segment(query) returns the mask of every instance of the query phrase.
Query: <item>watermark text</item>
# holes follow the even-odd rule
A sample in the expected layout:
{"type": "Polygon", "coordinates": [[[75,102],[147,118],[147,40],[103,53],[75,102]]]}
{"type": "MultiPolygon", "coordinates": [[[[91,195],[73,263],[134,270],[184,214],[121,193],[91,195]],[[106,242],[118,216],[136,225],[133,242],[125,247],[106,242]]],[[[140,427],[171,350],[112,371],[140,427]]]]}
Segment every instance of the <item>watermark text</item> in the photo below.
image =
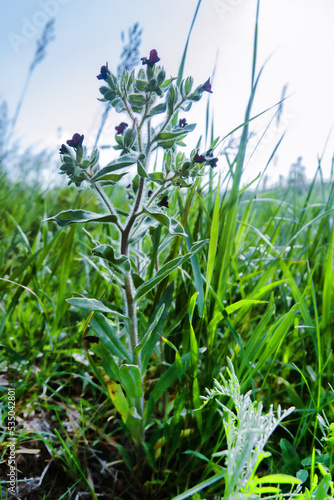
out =
{"type": "Polygon", "coordinates": [[[39,5],[40,9],[33,14],[31,18],[26,17],[22,17],[22,24],[20,33],[10,32],[8,33],[7,37],[14,51],[18,52],[21,46],[27,44],[30,40],[34,39],[39,35],[40,31],[50,19],[56,16],[61,6],[68,4],[72,0],[40,0],[39,5]]]}

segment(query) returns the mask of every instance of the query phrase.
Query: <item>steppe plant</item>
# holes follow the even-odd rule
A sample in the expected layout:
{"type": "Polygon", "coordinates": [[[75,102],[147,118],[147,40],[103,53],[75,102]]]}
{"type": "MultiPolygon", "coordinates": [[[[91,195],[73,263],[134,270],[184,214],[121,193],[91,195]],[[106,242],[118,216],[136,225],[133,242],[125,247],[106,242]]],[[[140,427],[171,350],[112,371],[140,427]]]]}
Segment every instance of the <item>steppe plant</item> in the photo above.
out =
{"type": "MultiPolygon", "coordinates": [[[[200,100],[205,92],[212,93],[210,79],[193,89],[193,77],[184,79],[167,78],[164,68],[157,63],[161,60],[154,48],[148,57],[141,58],[143,67],[138,73],[125,71],[117,78],[110,70],[107,64],[102,67],[97,77],[103,84],[100,89],[102,96],[101,101],[108,102],[114,110],[127,116],[116,128],[114,148],[120,155],[102,168],[99,163],[99,151],[95,148],[89,155],[84,144],[84,135],[77,133],[59,148],[62,162],[60,169],[78,189],[86,182],[98,194],[106,210],[97,213],[72,209],[61,212],[47,220],[54,220],[62,227],[75,223],[98,222],[114,226],[118,233],[118,241],[112,241],[112,245],[94,241],[93,254],[103,259],[111,275],[121,289],[123,301],[123,311],[114,311],[102,301],[94,298],[79,297],[67,299],[71,305],[81,308],[87,316],[93,311],[89,324],[95,334],[84,337],[90,346],[87,352],[92,350],[99,356],[108,379],[108,389],[112,400],[136,443],[142,442],[145,430],[145,423],[153,411],[156,402],[170,384],[180,376],[182,371],[182,361],[172,365],[158,382],[149,398],[145,398],[143,380],[153,352],[160,341],[159,330],[165,320],[167,306],[163,296],[144,330],[138,327],[138,304],[141,299],[145,299],[152,290],[203,246],[205,241],[195,242],[186,254],[167,259],[150,276],[146,270],[150,257],[142,251],[143,239],[148,230],[159,231],[164,227],[170,236],[187,236],[180,222],[167,213],[178,211],[169,206],[169,195],[171,191],[195,187],[205,172],[205,167],[215,168],[218,160],[211,149],[205,152],[194,150],[188,156],[176,150],[177,145],[184,145],[183,139],[195,128],[196,124],[188,124],[184,116],[194,103],[200,100]],[[124,207],[114,206],[108,190],[128,174],[132,177],[127,188],[129,200],[128,212],[124,214],[124,207]],[[161,150],[161,160],[152,172],[152,153],[161,150]]],[[[159,252],[155,247],[154,263],[159,252]]],[[[160,248],[159,236],[155,241],[160,248]]]]}
{"type": "Polygon", "coordinates": [[[281,484],[299,485],[301,481],[291,476],[283,474],[272,474],[260,478],[255,475],[260,464],[270,453],[264,451],[265,445],[277,426],[281,424],[282,420],[294,411],[294,406],[282,412],[280,405],[275,413],[271,404],[268,414],[263,412],[263,406],[261,402],[257,404],[252,401],[250,397],[251,390],[245,394],[241,394],[240,384],[234,370],[232,362],[228,359],[229,366],[226,370],[229,377],[228,381],[221,372],[221,382],[214,380],[214,389],[207,389],[207,396],[203,397],[206,403],[212,399],[216,399],[220,407],[219,411],[223,419],[227,445],[227,450],[213,454],[212,458],[226,456],[225,465],[225,484],[224,499],[238,499],[247,498],[258,499],[264,494],[279,494],[280,490],[276,487],[281,484]],[[220,401],[222,396],[228,396],[233,403],[234,411],[220,401]]]}

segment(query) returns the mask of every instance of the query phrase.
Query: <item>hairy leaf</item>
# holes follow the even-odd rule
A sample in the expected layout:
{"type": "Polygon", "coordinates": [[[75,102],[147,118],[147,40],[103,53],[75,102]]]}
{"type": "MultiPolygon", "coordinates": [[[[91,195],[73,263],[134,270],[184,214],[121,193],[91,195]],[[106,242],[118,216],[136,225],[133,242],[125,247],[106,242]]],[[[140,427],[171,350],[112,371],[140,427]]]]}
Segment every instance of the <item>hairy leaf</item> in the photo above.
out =
{"type": "Polygon", "coordinates": [[[95,222],[114,223],[117,221],[117,217],[115,215],[107,214],[99,214],[92,212],[79,209],[77,210],[68,210],[60,212],[56,215],[43,220],[45,221],[52,220],[56,221],[59,226],[64,227],[70,224],[76,223],[95,222]]]}

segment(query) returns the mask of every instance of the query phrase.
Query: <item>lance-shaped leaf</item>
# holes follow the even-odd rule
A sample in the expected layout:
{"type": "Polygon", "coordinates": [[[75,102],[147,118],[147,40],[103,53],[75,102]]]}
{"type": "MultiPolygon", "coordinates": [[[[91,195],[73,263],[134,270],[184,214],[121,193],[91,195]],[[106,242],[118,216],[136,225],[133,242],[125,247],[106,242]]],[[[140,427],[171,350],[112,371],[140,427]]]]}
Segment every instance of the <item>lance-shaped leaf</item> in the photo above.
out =
{"type": "Polygon", "coordinates": [[[151,394],[153,398],[154,402],[157,402],[160,398],[169,388],[172,384],[178,380],[181,376],[185,374],[189,367],[190,353],[188,353],[181,357],[181,365],[174,363],[161,375],[154,388],[151,394]]]}
{"type": "Polygon", "coordinates": [[[179,358],[180,360],[180,355],[178,350],[173,343],[166,338],[161,335],[160,336],[161,340],[167,344],[170,348],[174,350],[176,354],[179,358]]]}
{"type": "Polygon", "coordinates": [[[103,369],[106,375],[114,381],[119,383],[119,368],[118,364],[114,360],[113,356],[109,350],[101,341],[97,343],[91,344],[90,349],[100,358],[103,369]]]}
{"type": "Polygon", "coordinates": [[[162,140],[158,141],[158,146],[163,148],[164,149],[170,149],[177,143],[178,139],[179,138],[170,138],[172,139],[162,140]]]}
{"type": "Polygon", "coordinates": [[[129,406],[120,384],[113,380],[108,380],[107,383],[108,391],[111,399],[116,409],[120,414],[124,423],[127,420],[129,412],[129,406]]]}
{"type": "Polygon", "coordinates": [[[190,187],[194,184],[190,183],[188,183],[184,181],[181,177],[178,177],[176,181],[172,181],[173,185],[175,185],[189,188],[190,187]]]}
{"type": "Polygon", "coordinates": [[[191,91],[193,84],[193,77],[190,76],[186,78],[184,87],[185,91],[186,94],[188,95],[191,91]]]}
{"type": "Polygon", "coordinates": [[[110,101],[114,100],[117,94],[112,90],[109,87],[103,86],[99,89],[104,98],[100,98],[99,100],[102,101],[110,101]]]}
{"type": "MultiPolygon", "coordinates": [[[[100,181],[108,181],[108,185],[113,185],[117,183],[122,177],[128,173],[129,172],[125,172],[121,174],[104,173],[106,174],[100,175],[99,175],[97,180],[100,181]]],[[[93,182],[96,182],[96,176],[94,176],[92,179],[93,182]]],[[[102,171],[100,171],[96,174],[97,175],[102,171]]]]}
{"type": "Polygon", "coordinates": [[[130,148],[132,147],[135,142],[137,137],[136,131],[131,128],[130,128],[126,130],[123,137],[123,142],[125,147],[130,148]]]}
{"type": "Polygon", "coordinates": [[[118,312],[111,309],[104,304],[100,301],[96,299],[83,297],[76,297],[65,300],[71,305],[78,308],[89,311],[96,311],[104,313],[108,313],[112,315],[120,318],[124,320],[129,321],[129,317],[126,316],[118,312]]]}
{"type": "Polygon", "coordinates": [[[113,328],[102,314],[98,312],[95,312],[91,319],[89,324],[92,329],[111,353],[121,359],[125,359],[130,363],[130,357],[125,347],[120,340],[117,335],[113,328]]]}
{"type": "Polygon", "coordinates": [[[140,401],[143,395],[143,391],[140,370],[137,365],[125,364],[120,367],[119,375],[122,386],[125,390],[127,399],[129,403],[130,407],[134,407],[140,414],[141,412],[140,401]]]}
{"type": "Polygon", "coordinates": [[[137,171],[139,176],[147,178],[148,176],[148,175],[144,167],[144,165],[140,159],[138,159],[137,164],[137,171]]]}
{"type": "Polygon", "coordinates": [[[100,150],[97,149],[93,150],[91,157],[90,155],[88,166],[91,167],[95,166],[99,159],[99,151],[100,150]]]}
{"type": "Polygon", "coordinates": [[[176,90],[174,86],[170,86],[167,92],[166,99],[166,103],[168,107],[168,112],[169,116],[172,116],[174,112],[174,105],[176,98],[176,90]]]}
{"type": "Polygon", "coordinates": [[[133,407],[129,409],[129,410],[126,422],[126,425],[129,430],[132,437],[136,443],[137,443],[141,442],[142,432],[142,426],[143,420],[136,408],[133,407]]]}
{"type": "Polygon", "coordinates": [[[138,365],[127,364],[123,364],[120,369],[120,377],[123,386],[128,393],[130,393],[131,397],[136,398],[142,397],[143,393],[140,373],[138,365]]]}
{"type": "Polygon", "coordinates": [[[195,128],[196,124],[190,124],[185,127],[181,128],[177,127],[170,131],[163,132],[157,135],[155,139],[160,147],[167,149],[171,148],[176,143],[182,139],[190,132],[195,128]]]}
{"type": "Polygon", "coordinates": [[[145,295],[158,284],[186,261],[202,247],[209,240],[203,240],[192,245],[191,251],[183,256],[173,259],[162,267],[156,274],[153,278],[149,280],[139,287],[135,296],[134,300],[138,300],[145,295]]]}
{"type": "Polygon", "coordinates": [[[161,87],[167,89],[165,88],[169,87],[172,82],[178,78],[176,77],[172,77],[170,78],[165,80],[160,86],[161,87]]]}
{"type": "Polygon", "coordinates": [[[138,90],[141,91],[145,91],[148,82],[144,80],[142,80],[136,79],[135,81],[135,85],[138,90]]]}
{"type": "Polygon", "coordinates": [[[188,312],[189,317],[190,335],[190,364],[191,374],[193,377],[197,377],[198,360],[199,354],[199,350],[197,341],[195,333],[192,324],[192,319],[195,306],[198,293],[197,291],[191,298],[189,303],[188,312]]]}
{"type": "Polygon", "coordinates": [[[265,303],[267,302],[262,300],[247,299],[243,299],[241,300],[236,302],[228,306],[226,306],[226,312],[228,315],[243,307],[248,306],[265,303]]]}
{"type": "Polygon", "coordinates": [[[129,258],[124,255],[119,256],[121,257],[116,257],[113,247],[107,244],[103,244],[96,247],[91,250],[93,254],[105,259],[115,270],[122,273],[130,271],[130,265],[129,258]]]}
{"type": "Polygon", "coordinates": [[[45,221],[52,220],[56,221],[59,226],[64,227],[70,224],[76,223],[95,222],[101,222],[114,223],[117,221],[117,217],[115,215],[107,214],[99,214],[92,212],[79,209],[77,210],[68,210],[60,212],[57,215],[43,220],[45,221]]]}
{"type": "Polygon", "coordinates": [[[159,321],[165,306],[163,303],[159,310],[151,324],[148,327],[145,333],[141,339],[138,345],[134,348],[133,352],[135,353],[139,353],[145,345],[151,334],[157,325],[159,321]]]}
{"type": "Polygon", "coordinates": [[[166,103],[162,103],[152,108],[149,113],[148,116],[149,117],[153,116],[157,114],[164,113],[166,110],[166,103]]]}
{"type": "Polygon", "coordinates": [[[148,176],[150,180],[160,185],[163,185],[164,179],[164,174],[161,172],[152,172],[154,173],[149,173],[148,176]]]}
{"type": "Polygon", "coordinates": [[[139,158],[142,160],[146,157],[143,153],[129,153],[119,157],[118,159],[112,161],[103,168],[98,171],[91,179],[92,182],[95,182],[102,179],[105,175],[129,166],[135,164],[139,158]]]}
{"type": "Polygon", "coordinates": [[[156,139],[158,142],[172,139],[179,138],[194,130],[196,126],[196,124],[189,124],[182,128],[177,127],[177,128],[171,131],[166,131],[161,133],[157,135],[156,139]]]}
{"type": "Polygon", "coordinates": [[[156,345],[160,336],[159,331],[163,333],[163,328],[172,302],[174,290],[174,281],[170,284],[169,284],[159,301],[150,319],[151,323],[148,329],[149,331],[152,325],[154,325],[151,332],[145,341],[145,345],[143,347],[141,355],[142,363],[142,374],[145,374],[146,369],[156,345]],[[156,322],[156,318],[158,321],[156,322]]]}
{"type": "Polygon", "coordinates": [[[145,96],[141,94],[130,94],[128,97],[128,99],[131,105],[138,107],[141,107],[145,105],[147,101],[146,100],[145,96]]]}
{"type": "Polygon", "coordinates": [[[166,214],[162,212],[156,210],[150,209],[143,207],[143,211],[147,214],[152,218],[156,220],[161,224],[168,228],[168,232],[172,235],[176,235],[187,236],[181,224],[175,219],[170,217],[166,214]]]}

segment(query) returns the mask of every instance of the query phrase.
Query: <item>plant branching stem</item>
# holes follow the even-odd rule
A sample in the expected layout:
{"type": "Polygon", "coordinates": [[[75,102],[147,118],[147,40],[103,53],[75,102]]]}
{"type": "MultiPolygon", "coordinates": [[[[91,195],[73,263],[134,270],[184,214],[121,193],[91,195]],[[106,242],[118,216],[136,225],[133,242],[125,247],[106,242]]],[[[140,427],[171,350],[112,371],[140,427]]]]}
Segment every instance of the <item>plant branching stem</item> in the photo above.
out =
{"type": "Polygon", "coordinates": [[[123,101],[130,118],[134,122],[136,119],[132,112],[128,102],[126,98],[124,97],[126,96],[122,96],[123,101]]]}
{"type": "MultiPolygon", "coordinates": [[[[134,300],[134,288],[131,273],[131,271],[125,275],[125,279],[124,283],[125,287],[125,293],[127,309],[127,313],[130,319],[130,338],[133,355],[133,363],[138,365],[141,370],[140,356],[133,352],[138,343],[137,310],[134,300]]],[[[144,178],[141,178],[135,203],[127,223],[122,232],[121,243],[121,254],[128,257],[129,253],[129,235],[135,221],[139,207],[140,207],[144,185],[144,178]]]]}
{"type": "MultiPolygon", "coordinates": [[[[125,274],[124,279],[125,296],[126,304],[127,314],[130,319],[129,330],[132,355],[132,362],[139,367],[140,373],[142,369],[141,362],[139,353],[135,352],[135,348],[138,344],[137,306],[134,300],[134,288],[131,271],[125,274]]],[[[136,198],[131,213],[127,222],[121,233],[121,254],[129,257],[129,240],[130,232],[136,220],[138,212],[140,209],[145,183],[145,178],[141,177],[140,180],[136,198]]],[[[141,415],[143,415],[144,409],[144,399],[142,396],[139,403],[140,405],[141,415]]],[[[141,151],[141,136],[139,128],[138,130],[138,143],[141,151]]],[[[144,168],[146,169],[148,153],[149,153],[150,145],[149,143],[146,150],[147,154],[144,168]]]]}

